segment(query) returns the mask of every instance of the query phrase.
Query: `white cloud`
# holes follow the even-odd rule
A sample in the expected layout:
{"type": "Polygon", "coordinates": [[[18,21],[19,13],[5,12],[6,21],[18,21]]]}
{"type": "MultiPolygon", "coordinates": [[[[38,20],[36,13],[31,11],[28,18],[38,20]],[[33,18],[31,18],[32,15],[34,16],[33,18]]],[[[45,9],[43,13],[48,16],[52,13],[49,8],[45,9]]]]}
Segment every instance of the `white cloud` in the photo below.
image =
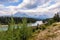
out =
{"type": "MultiPolygon", "coordinates": [[[[58,12],[60,8],[59,7],[60,6],[60,0],[49,0],[47,1],[47,0],[25,0],[20,4],[18,6],[8,6],[8,7],[5,7],[3,6],[3,8],[2,9],[3,9],[5,8],[8,9],[8,10],[6,10],[6,11],[2,10],[3,12],[2,13],[9,13],[10,14],[12,13],[12,14],[15,14],[16,12],[22,12],[27,14],[33,14],[33,15],[36,14],[36,15],[40,15],[40,14],[45,13],[46,14],[46,13],[55,13],[58,12]],[[55,1],[56,3],[52,5],[50,4],[51,1],[55,1]],[[34,8],[33,6],[35,6],[34,8]],[[30,7],[32,7],[31,9],[30,7]],[[49,5],[50,5],[50,6],[49,5]],[[9,11],[8,11],[9,10],[9,11]]],[[[0,10],[2,6],[0,7],[0,10]]],[[[16,0],[17,1],[17,0],[16,0]]]]}
{"type": "Polygon", "coordinates": [[[50,0],[24,0],[24,1],[16,7],[21,8],[23,7],[26,8],[30,5],[30,7],[32,7],[35,5],[38,6],[43,4],[49,1],[50,0]],[[31,5],[32,5],[33,6],[31,6],[31,5]]]}
{"type": "Polygon", "coordinates": [[[9,6],[8,8],[12,9],[16,9],[21,12],[42,12],[47,11],[47,9],[39,7],[39,5],[47,2],[48,4],[48,1],[44,0],[45,1],[38,0],[40,1],[34,0],[24,0],[22,3],[17,6],[9,6]],[[29,4],[31,8],[34,4],[35,6],[35,3],[37,7],[34,9],[29,9],[29,8],[25,10],[22,10],[25,8],[27,8],[27,7],[29,4]],[[22,9],[20,8],[24,8],[23,9],[22,9]],[[37,2],[37,3],[36,4],[36,2],[37,2]],[[32,5],[32,6],[31,7],[31,5],[32,5]]]}
{"type": "Polygon", "coordinates": [[[50,6],[48,6],[48,5],[50,1],[45,4],[41,6],[36,7],[35,9],[31,9],[23,10],[23,9],[18,11],[23,12],[50,12],[50,10],[51,8],[53,12],[53,8],[55,8],[59,6],[60,6],[60,3],[58,2],[57,2],[54,4],[50,6]],[[47,7],[45,7],[46,4],[47,7]],[[44,8],[43,9],[43,7],[44,7],[44,8]]]}
{"type": "Polygon", "coordinates": [[[57,7],[60,6],[60,3],[59,2],[55,4],[48,7],[46,8],[48,9],[52,9],[57,7]]]}

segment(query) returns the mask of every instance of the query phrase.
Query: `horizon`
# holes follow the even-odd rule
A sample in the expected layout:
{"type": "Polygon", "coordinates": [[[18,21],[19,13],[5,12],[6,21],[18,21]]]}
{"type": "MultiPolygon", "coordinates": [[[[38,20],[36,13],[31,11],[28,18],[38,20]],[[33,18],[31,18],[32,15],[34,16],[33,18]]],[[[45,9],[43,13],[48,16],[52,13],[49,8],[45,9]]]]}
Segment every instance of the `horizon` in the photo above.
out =
{"type": "Polygon", "coordinates": [[[20,16],[25,17],[36,18],[40,19],[38,18],[52,18],[53,17],[55,13],[60,12],[60,0],[42,0],[44,1],[40,0],[39,1],[37,0],[0,0],[0,16],[9,16],[14,15],[16,18],[16,16],[19,17],[17,16],[22,17],[20,16]]]}

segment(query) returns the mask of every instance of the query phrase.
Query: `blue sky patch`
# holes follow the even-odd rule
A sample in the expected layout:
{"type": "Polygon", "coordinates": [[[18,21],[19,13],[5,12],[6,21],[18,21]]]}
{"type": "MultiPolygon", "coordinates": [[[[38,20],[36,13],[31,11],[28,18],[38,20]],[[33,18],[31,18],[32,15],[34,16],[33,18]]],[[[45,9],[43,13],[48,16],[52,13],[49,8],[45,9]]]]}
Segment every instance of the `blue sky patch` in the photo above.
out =
{"type": "Polygon", "coordinates": [[[22,0],[17,1],[19,2],[15,2],[7,3],[9,2],[4,3],[4,6],[16,6],[24,1],[22,0]]]}

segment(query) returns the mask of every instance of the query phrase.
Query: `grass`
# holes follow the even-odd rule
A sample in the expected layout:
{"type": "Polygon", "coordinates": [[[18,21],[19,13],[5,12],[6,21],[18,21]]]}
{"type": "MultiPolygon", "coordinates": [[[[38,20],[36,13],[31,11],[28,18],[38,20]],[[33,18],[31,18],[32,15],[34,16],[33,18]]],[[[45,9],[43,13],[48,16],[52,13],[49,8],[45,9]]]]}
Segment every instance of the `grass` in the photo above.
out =
{"type": "MultiPolygon", "coordinates": [[[[27,22],[26,18],[23,18],[22,23],[16,24],[15,23],[13,18],[11,16],[11,20],[10,20],[8,25],[8,29],[9,30],[0,32],[0,40],[36,40],[36,36],[39,36],[39,33],[40,35],[42,36],[38,37],[42,39],[40,40],[44,40],[45,38],[52,37],[52,38],[57,36],[54,34],[49,35],[51,34],[45,34],[44,33],[45,30],[48,29],[49,29],[48,32],[49,33],[51,32],[50,28],[49,28],[51,24],[52,27],[51,20],[49,22],[51,23],[47,24],[43,24],[38,27],[34,28],[30,27],[27,26],[27,22]],[[40,34],[40,33],[43,33],[44,35],[45,36],[43,37],[44,36],[40,34]],[[15,27],[16,25],[16,29],[15,27]]],[[[53,26],[56,26],[58,24],[53,24],[53,26]]],[[[1,26],[1,25],[0,24],[0,26],[1,26]]]]}
{"type": "MultiPolygon", "coordinates": [[[[11,20],[8,25],[8,29],[9,30],[0,32],[0,40],[28,40],[29,36],[30,38],[32,34],[32,29],[31,28],[27,26],[27,21],[25,17],[22,21],[23,22],[21,26],[20,22],[18,25],[17,23],[17,28],[15,30],[15,23],[12,17],[11,20]]],[[[1,26],[1,25],[0,24],[0,26],[1,26]]]]}

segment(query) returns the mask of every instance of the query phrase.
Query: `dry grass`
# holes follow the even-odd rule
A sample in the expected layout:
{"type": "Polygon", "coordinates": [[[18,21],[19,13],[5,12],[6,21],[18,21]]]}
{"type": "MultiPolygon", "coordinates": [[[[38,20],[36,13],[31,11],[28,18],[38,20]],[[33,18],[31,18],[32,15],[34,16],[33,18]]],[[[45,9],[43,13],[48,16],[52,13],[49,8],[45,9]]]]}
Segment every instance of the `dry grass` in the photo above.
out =
{"type": "Polygon", "coordinates": [[[32,38],[30,39],[33,40],[60,40],[60,21],[59,23],[55,23],[53,24],[43,31],[40,31],[39,33],[35,33],[38,35],[36,35],[32,38]]]}

